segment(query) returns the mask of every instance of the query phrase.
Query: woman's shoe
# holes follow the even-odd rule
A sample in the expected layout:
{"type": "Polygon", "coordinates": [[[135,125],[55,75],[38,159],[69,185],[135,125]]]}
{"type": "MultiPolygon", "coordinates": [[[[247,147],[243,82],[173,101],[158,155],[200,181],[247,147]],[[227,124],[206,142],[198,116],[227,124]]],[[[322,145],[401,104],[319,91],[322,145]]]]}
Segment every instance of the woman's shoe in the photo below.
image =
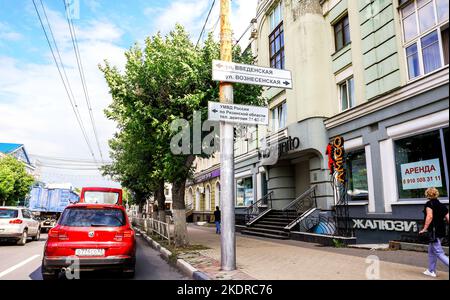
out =
{"type": "Polygon", "coordinates": [[[429,276],[434,278],[438,277],[437,276],[435,272],[432,272],[427,269],[425,272],[423,272],[424,275],[429,276]]]}

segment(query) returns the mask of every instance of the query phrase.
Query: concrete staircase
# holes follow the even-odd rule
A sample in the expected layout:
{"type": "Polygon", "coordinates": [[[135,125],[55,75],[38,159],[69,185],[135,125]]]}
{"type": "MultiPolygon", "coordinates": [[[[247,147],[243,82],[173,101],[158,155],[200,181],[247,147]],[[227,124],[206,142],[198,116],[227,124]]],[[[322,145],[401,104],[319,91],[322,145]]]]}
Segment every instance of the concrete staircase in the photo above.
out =
{"type": "Polygon", "coordinates": [[[242,234],[267,238],[275,239],[286,240],[290,239],[290,232],[284,228],[297,219],[298,216],[295,210],[289,211],[271,210],[255,222],[247,227],[246,229],[241,231],[242,234]]]}

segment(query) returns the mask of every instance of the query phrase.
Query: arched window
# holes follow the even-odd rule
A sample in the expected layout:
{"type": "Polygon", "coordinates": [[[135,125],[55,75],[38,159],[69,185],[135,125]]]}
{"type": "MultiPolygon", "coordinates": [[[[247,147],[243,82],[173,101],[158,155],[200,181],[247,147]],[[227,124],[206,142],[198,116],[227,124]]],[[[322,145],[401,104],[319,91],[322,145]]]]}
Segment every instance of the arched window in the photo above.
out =
{"type": "Polygon", "coordinates": [[[207,185],[205,189],[205,211],[211,211],[211,190],[210,185],[207,185]]]}
{"type": "Polygon", "coordinates": [[[221,190],[220,182],[218,181],[215,186],[215,205],[220,207],[220,188],[221,190]]]}
{"type": "Polygon", "coordinates": [[[196,211],[200,211],[201,209],[201,195],[200,188],[197,188],[196,190],[195,205],[195,209],[196,211]]]}

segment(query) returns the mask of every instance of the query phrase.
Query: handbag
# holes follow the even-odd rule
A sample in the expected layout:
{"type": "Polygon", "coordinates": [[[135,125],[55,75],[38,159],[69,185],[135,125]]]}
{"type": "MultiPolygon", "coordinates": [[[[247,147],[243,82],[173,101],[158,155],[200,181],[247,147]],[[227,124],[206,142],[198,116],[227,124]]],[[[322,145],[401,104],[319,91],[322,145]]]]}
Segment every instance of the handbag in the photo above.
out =
{"type": "Polygon", "coordinates": [[[434,226],[431,231],[426,231],[425,233],[421,234],[419,234],[419,240],[422,242],[427,244],[434,243],[437,241],[436,234],[434,226]]]}

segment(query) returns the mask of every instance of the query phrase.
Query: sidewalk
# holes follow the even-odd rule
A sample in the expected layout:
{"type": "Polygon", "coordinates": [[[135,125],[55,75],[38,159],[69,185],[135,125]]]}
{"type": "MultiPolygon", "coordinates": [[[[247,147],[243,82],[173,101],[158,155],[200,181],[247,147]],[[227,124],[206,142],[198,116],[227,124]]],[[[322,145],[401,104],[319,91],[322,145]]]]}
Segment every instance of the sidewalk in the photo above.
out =
{"type": "MultiPolygon", "coordinates": [[[[366,262],[367,256],[379,256],[379,280],[437,280],[421,275],[427,264],[427,253],[418,253],[403,251],[373,251],[357,249],[340,249],[319,247],[316,245],[293,241],[282,242],[249,237],[236,233],[237,247],[237,264],[238,270],[233,272],[220,272],[220,237],[215,234],[215,229],[193,225],[188,225],[188,231],[191,244],[200,244],[211,248],[183,256],[181,257],[198,269],[214,279],[224,279],[243,280],[247,279],[268,280],[367,280],[366,273],[371,264],[366,262]],[[404,264],[408,260],[407,256],[411,256],[409,262],[414,260],[415,264],[404,264]]],[[[449,272],[438,271],[438,280],[449,280],[449,272]]],[[[441,266],[440,270],[446,269],[441,266]]]]}

